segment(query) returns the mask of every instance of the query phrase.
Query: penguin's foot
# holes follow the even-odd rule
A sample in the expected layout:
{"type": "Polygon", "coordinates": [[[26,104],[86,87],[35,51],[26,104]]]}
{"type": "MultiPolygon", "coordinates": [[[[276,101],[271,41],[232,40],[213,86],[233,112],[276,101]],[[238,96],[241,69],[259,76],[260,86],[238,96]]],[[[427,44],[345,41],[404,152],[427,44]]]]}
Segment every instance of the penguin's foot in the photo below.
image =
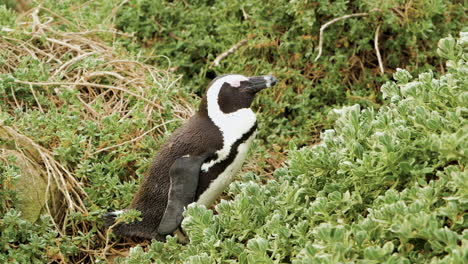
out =
{"type": "Polygon", "coordinates": [[[179,228],[175,230],[173,234],[174,234],[175,237],[177,237],[179,243],[185,245],[189,243],[190,242],[188,238],[183,232],[180,228],[179,228]]]}

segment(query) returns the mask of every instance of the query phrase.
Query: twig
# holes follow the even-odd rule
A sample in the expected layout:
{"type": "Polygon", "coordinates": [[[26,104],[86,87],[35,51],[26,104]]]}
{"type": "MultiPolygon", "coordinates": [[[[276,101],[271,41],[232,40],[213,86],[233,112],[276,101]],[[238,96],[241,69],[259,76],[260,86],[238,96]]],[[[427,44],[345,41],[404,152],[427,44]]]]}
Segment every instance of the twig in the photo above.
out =
{"type": "Polygon", "coordinates": [[[243,14],[243,16],[245,20],[249,20],[250,18],[250,17],[243,7],[241,7],[241,10],[243,14]]]}
{"type": "Polygon", "coordinates": [[[332,24],[342,20],[354,17],[366,16],[370,13],[364,12],[366,13],[358,13],[346,15],[336,18],[326,23],[320,27],[319,41],[318,50],[318,54],[314,61],[315,62],[319,59],[322,53],[323,39],[323,33],[326,28],[332,24]]]}
{"type": "Polygon", "coordinates": [[[96,0],[90,0],[88,1],[87,1],[80,5],[75,7],[72,7],[70,8],[72,11],[79,10],[83,7],[95,1],[96,0]]]}
{"type": "MultiPolygon", "coordinates": [[[[164,120],[162,111],[160,110],[162,109],[158,109],[159,116],[161,117],[161,120],[164,120]]],[[[166,133],[168,130],[166,124],[166,122],[162,122],[164,123],[162,124],[166,133]]]]}
{"type": "Polygon", "coordinates": [[[88,86],[100,88],[105,88],[114,90],[118,90],[129,94],[146,102],[157,108],[161,108],[161,106],[156,104],[153,102],[139,95],[128,90],[123,88],[110,85],[106,85],[93,83],[85,82],[75,82],[77,83],[71,82],[32,82],[17,80],[14,81],[17,83],[25,84],[40,85],[44,86],[53,85],[62,85],[83,86],[88,86]]]}
{"type": "MultiPolygon", "coordinates": [[[[46,56],[60,64],[64,63],[59,59],[56,58],[50,54],[41,50],[27,42],[14,38],[6,37],[7,36],[2,36],[2,38],[13,41],[18,42],[20,46],[24,47],[24,49],[31,53],[31,51],[23,46],[27,46],[35,51],[40,54],[46,56]]],[[[31,56],[37,59],[37,55],[33,54],[31,56]]]]}
{"type": "Polygon", "coordinates": [[[379,44],[378,40],[380,25],[378,25],[375,32],[374,45],[376,53],[378,60],[380,71],[383,75],[384,71],[384,68],[381,56],[379,49],[379,44]]]}
{"type": "Polygon", "coordinates": [[[14,30],[10,28],[6,27],[1,27],[0,30],[6,32],[14,32],[14,30]]]}
{"type": "Polygon", "coordinates": [[[21,108],[21,107],[15,95],[15,91],[14,91],[13,87],[10,87],[12,95],[13,98],[17,108],[21,108]]]}
{"type": "MultiPolygon", "coordinates": [[[[108,71],[94,71],[96,72],[86,73],[84,77],[87,80],[91,78],[97,77],[100,76],[112,76],[117,79],[121,81],[125,80],[125,78],[121,75],[116,72],[108,71]]],[[[128,83],[127,81],[126,86],[128,83]]]]}
{"type": "Polygon", "coordinates": [[[134,142],[140,139],[149,133],[160,127],[172,122],[178,121],[180,120],[175,119],[174,120],[170,120],[165,122],[164,123],[154,127],[137,137],[127,141],[111,146],[100,149],[90,154],[90,155],[94,155],[101,152],[114,148],[130,143],[134,142]]]}
{"type": "Polygon", "coordinates": [[[133,33],[121,32],[114,30],[101,30],[97,29],[95,30],[90,30],[79,32],[64,32],[61,34],[65,36],[72,35],[84,35],[98,33],[107,33],[111,34],[120,35],[124,37],[134,37],[135,34],[133,33]]]}
{"type": "Polygon", "coordinates": [[[229,55],[233,53],[238,49],[248,43],[249,38],[247,38],[240,41],[229,49],[218,56],[215,59],[212,64],[212,66],[217,67],[220,65],[220,61],[229,55]]]}
{"type": "Polygon", "coordinates": [[[125,0],[123,1],[118,5],[112,9],[111,13],[106,19],[106,20],[110,18],[113,19],[115,18],[119,9],[127,3],[128,3],[129,0],[125,0]]]}
{"type": "Polygon", "coordinates": [[[106,231],[105,247],[104,248],[101,253],[102,258],[107,259],[106,255],[109,248],[113,246],[114,245],[110,245],[109,247],[110,234],[115,226],[116,226],[122,222],[115,222],[114,224],[109,227],[106,231]]]}
{"type": "Polygon", "coordinates": [[[66,43],[66,42],[51,38],[46,37],[45,39],[53,43],[59,44],[60,45],[65,46],[80,53],[83,53],[83,50],[78,46],[73,45],[66,43]]]}
{"type": "Polygon", "coordinates": [[[69,20],[60,15],[49,9],[42,6],[42,5],[37,8],[37,9],[41,9],[47,12],[48,12],[54,16],[60,19],[68,25],[73,27],[77,28],[77,25],[75,25],[69,20]]]}
{"type": "Polygon", "coordinates": [[[29,85],[29,87],[34,98],[36,102],[41,113],[44,114],[44,111],[36,95],[32,86],[33,85],[29,85]]]}
{"type": "Polygon", "coordinates": [[[42,25],[43,25],[40,20],[38,16],[39,11],[41,7],[41,5],[40,5],[35,9],[34,9],[31,15],[33,20],[33,24],[32,28],[34,32],[38,32],[41,34],[39,35],[44,35],[44,30],[43,32],[42,25]]]}
{"type": "Polygon", "coordinates": [[[81,96],[77,95],[78,100],[82,103],[84,104],[84,105],[89,111],[91,113],[96,117],[100,117],[100,114],[96,112],[93,108],[82,99],[81,96]]]}
{"type": "MultiPolygon", "coordinates": [[[[138,65],[146,70],[151,76],[153,80],[156,84],[160,84],[157,82],[157,78],[154,75],[153,71],[150,69],[160,72],[160,70],[156,69],[153,67],[146,65],[145,65],[138,61],[132,60],[113,60],[106,62],[102,65],[104,66],[112,64],[125,63],[134,64],[138,65]]],[[[169,63],[170,65],[170,60],[169,63]]],[[[181,75],[180,78],[182,77],[181,75]]],[[[179,81],[179,78],[178,79],[179,81]]]]}
{"type": "Polygon", "coordinates": [[[61,72],[74,63],[86,57],[98,53],[94,51],[93,52],[85,53],[78,56],[70,60],[65,63],[64,63],[53,73],[51,77],[57,76],[56,75],[60,72],[61,72]]]}

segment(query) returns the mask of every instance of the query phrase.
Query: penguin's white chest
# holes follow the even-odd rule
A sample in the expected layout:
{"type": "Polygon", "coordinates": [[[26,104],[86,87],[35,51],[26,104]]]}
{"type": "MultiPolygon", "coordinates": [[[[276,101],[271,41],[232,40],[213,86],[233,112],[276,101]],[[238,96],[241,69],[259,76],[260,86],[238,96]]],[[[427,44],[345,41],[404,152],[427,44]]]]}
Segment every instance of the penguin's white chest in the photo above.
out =
{"type": "Polygon", "coordinates": [[[239,171],[243,164],[248,153],[249,148],[251,143],[254,138],[256,133],[253,133],[246,141],[240,144],[237,149],[237,154],[234,159],[232,163],[230,163],[220,175],[218,175],[216,179],[210,183],[209,187],[202,193],[197,201],[197,204],[205,205],[207,207],[211,206],[214,202],[222,193],[234,179],[235,176],[239,171]]]}
{"type": "MultiPolygon", "coordinates": [[[[207,95],[208,111],[208,115],[212,122],[217,126],[223,137],[223,146],[221,150],[216,151],[217,159],[202,164],[200,171],[207,172],[215,165],[227,159],[232,150],[236,145],[236,143],[256,125],[256,116],[250,108],[243,108],[231,113],[224,113],[220,108],[218,104],[218,97],[222,82],[219,84],[209,88],[207,95]]],[[[228,186],[233,180],[236,174],[240,169],[246,157],[250,144],[255,136],[254,132],[248,139],[240,143],[237,147],[236,154],[232,162],[212,181],[208,187],[200,196],[196,203],[209,207],[216,199],[228,186]]]]}

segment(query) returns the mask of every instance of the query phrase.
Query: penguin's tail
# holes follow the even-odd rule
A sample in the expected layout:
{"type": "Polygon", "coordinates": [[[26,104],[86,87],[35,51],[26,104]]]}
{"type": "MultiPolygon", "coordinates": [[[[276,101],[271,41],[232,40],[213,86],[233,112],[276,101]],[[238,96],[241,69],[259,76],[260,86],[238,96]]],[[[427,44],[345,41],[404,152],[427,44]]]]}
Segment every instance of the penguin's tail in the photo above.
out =
{"type": "Polygon", "coordinates": [[[104,223],[106,228],[108,228],[114,225],[115,224],[115,220],[117,216],[118,216],[124,212],[123,210],[119,210],[119,211],[110,212],[103,215],[103,217],[104,223]]]}
{"type": "Polygon", "coordinates": [[[165,236],[159,234],[154,230],[153,226],[143,222],[121,223],[116,224],[116,218],[120,215],[126,211],[124,210],[120,210],[118,211],[110,212],[103,215],[102,219],[103,218],[106,229],[112,227],[112,233],[118,236],[123,237],[138,237],[148,239],[155,239],[161,241],[165,241],[165,236]]]}

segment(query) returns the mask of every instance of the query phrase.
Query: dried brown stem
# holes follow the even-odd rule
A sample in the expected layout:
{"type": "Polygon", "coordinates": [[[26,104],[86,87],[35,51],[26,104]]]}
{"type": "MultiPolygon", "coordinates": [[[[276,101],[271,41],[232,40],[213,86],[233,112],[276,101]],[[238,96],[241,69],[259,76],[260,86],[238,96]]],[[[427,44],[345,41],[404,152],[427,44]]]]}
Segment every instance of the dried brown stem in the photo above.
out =
{"type": "MultiPolygon", "coordinates": [[[[322,25],[320,28],[319,38],[318,53],[317,57],[314,60],[314,62],[318,62],[317,61],[320,57],[322,53],[323,41],[323,34],[325,29],[329,26],[339,21],[354,17],[358,17],[367,16],[370,14],[368,12],[364,12],[362,13],[358,13],[350,14],[339,17],[336,18],[322,25]]],[[[376,9],[374,9],[369,12],[378,11],[377,9],[376,9]]]]}
{"type": "Polygon", "coordinates": [[[77,86],[88,86],[100,88],[104,88],[121,91],[133,96],[148,103],[153,106],[157,108],[161,108],[161,106],[156,104],[153,102],[135,93],[130,91],[127,89],[110,85],[106,85],[87,82],[74,82],[76,83],[70,82],[32,82],[19,80],[15,80],[16,83],[27,84],[29,84],[41,86],[64,85],[77,86]]]}
{"type": "Polygon", "coordinates": [[[97,53],[95,52],[88,52],[90,53],[85,53],[78,56],[70,60],[63,64],[53,73],[51,77],[53,78],[54,77],[60,72],[62,72],[68,67],[78,61],[86,57],[97,53]]]}
{"type": "Polygon", "coordinates": [[[72,50],[74,50],[80,53],[84,52],[83,51],[79,46],[72,45],[64,41],[59,40],[51,38],[45,38],[50,42],[55,43],[60,45],[65,46],[72,50]]]}
{"type": "Polygon", "coordinates": [[[212,64],[212,66],[217,67],[220,65],[220,61],[231,54],[235,52],[236,50],[245,45],[248,43],[249,38],[247,38],[240,41],[233,46],[228,50],[216,57],[212,64]]]}
{"type": "Polygon", "coordinates": [[[30,90],[33,96],[33,97],[35,100],[41,113],[44,113],[44,111],[36,95],[36,93],[35,93],[33,88],[32,85],[29,85],[30,90]]]}
{"type": "Polygon", "coordinates": [[[113,245],[109,245],[110,237],[110,233],[111,233],[113,228],[119,224],[121,223],[119,222],[115,222],[114,224],[109,227],[106,231],[105,242],[104,248],[102,249],[101,254],[102,258],[106,259],[107,257],[107,252],[112,246],[113,245]]]}
{"type": "Polygon", "coordinates": [[[374,42],[374,46],[378,60],[379,67],[381,74],[384,74],[384,68],[380,52],[379,47],[379,33],[380,25],[378,25],[375,32],[374,42]]]}
{"type": "Polygon", "coordinates": [[[127,141],[114,145],[100,149],[90,154],[90,155],[94,155],[99,153],[105,151],[118,147],[123,145],[137,141],[146,135],[157,129],[162,126],[164,126],[172,122],[179,121],[177,120],[169,120],[159,125],[154,127],[147,131],[137,137],[127,141]]]}

